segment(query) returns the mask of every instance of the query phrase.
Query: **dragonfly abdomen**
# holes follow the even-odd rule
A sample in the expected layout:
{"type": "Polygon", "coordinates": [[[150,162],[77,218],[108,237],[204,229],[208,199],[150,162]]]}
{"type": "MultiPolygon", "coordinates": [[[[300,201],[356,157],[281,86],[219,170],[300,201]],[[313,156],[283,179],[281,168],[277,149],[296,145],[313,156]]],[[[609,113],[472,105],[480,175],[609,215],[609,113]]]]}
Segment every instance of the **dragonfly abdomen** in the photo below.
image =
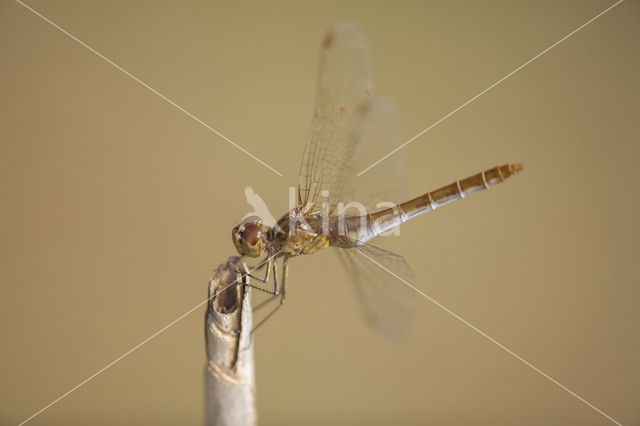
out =
{"type": "Polygon", "coordinates": [[[475,192],[482,191],[502,182],[523,169],[521,164],[507,164],[498,166],[457,181],[390,208],[367,215],[366,220],[356,220],[362,218],[353,218],[354,224],[353,228],[357,228],[357,242],[365,242],[401,224],[414,217],[433,210],[441,206],[465,197],[475,192]]]}
{"type": "Polygon", "coordinates": [[[398,205],[398,213],[403,217],[404,221],[421,214],[435,209],[441,206],[465,197],[473,193],[487,189],[496,184],[502,182],[516,173],[522,170],[522,164],[505,164],[507,165],[498,166],[457,181],[438,189],[398,205]]]}

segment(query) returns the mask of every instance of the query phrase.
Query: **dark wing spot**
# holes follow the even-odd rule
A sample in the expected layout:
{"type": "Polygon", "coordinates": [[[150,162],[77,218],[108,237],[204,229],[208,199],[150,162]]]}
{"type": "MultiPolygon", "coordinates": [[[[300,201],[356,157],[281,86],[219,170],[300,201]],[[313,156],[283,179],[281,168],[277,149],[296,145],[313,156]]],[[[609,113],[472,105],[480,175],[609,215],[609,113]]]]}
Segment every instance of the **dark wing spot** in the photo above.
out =
{"type": "Polygon", "coordinates": [[[324,49],[327,49],[332,45],[333,41],[333,33],[329,32],[331,33],[327,33],[327,34],[325,37],[323,44],[324,49]]]}

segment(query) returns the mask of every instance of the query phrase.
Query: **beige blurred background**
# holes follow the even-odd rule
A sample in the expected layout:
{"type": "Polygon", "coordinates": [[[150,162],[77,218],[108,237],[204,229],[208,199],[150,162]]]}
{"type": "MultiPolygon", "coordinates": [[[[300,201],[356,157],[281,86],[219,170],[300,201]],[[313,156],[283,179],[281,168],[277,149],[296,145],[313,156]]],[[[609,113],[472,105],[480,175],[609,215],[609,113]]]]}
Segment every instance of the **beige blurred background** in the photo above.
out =
{"type": "MultiPolygon", "coordinates": [[[[395,100],[405,137],[411,137],[611,5],[611,1],[368,2],[29,2],[30,6],[283,173],[277,176],[17,3],[4,0],[0,5],[0,123],[0,236],[0,424],[17,424],[203,300],[211,271],[233,253],[229,230],[249,210],[242,189],[251,184],[276,214],[285,213],[313,109],[318,45],[327,26],[348,17],[360,23],[371,47],[378,94],[395,100]]],[[[411,193],[416,195],[500,163],[523,161],[526,172],[498,187],[412,221],[390,245],[413,265],[420,289],[623,424],[640,424],[640,318],[639,219],[640,5],[626,1],[400,151],[406,165],[411,193]]],[[[256,362],[260,424],[604,425],[613,423],[420,295],[415,326],[407,342],[395,346],[369,330],[361,319],[355,296],[331,252],[292,261],[288,305],[256,334],[256,362]]],[[[198,425],[203,423],[203,307],[31,421],[32,425],[198,425]]]]}

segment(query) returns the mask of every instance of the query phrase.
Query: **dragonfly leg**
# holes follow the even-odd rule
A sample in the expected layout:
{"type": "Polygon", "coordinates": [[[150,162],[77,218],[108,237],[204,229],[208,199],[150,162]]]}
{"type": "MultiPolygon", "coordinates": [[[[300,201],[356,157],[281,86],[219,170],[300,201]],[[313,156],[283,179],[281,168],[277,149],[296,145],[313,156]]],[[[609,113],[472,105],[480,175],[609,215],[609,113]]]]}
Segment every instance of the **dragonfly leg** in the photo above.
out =
{"type": "Polygon", "coordinates": [[[251,270],[259,270],[267,266],[265,273],[265,277],[263,278],[258,277],[248,272],[243,271],[238,268],[235,272],[244,276],[249,276],[249,277],[265,283],[269,281],[269,276],[273,261],[274,261],[273,257],[269,257],[267,261],[266,261],[251,270]]]}
{"type": "MultiPolygon", "coordinates": [[[[244,284],[250,287],[256,289],[274,296],[279,294],[278,289],[276,269],[276,263],[274,257],[270,257],[268,261],[264,263],[267,265],[267,266],[264,278],[257,277],[247,272],[237,271],[238,273],[256,280],[263,283],[269,283],[270,279],[270,273],[273,268],[274,286],[274,291],[248,283],[244,284]]],[[[264,266],[264,264],[257,268],[258,269],[264,266]]]]}
{"type": "MultiPolygon", "coordinates": [[[[280,301],[278,305],[257,324],[253,329],[251,333],[254,333],[257,328],[263,324],[272,316],[276,313],[281,306],[285,303],[286,299],[286,280],[288,273],[288,257],[284,257],[283,263],[282,280],[282,285],[280,293],[280,301]]],[[[278,295],[277,288],[274,296],[278,295]]],[[[274,278],[275,276],[275,268],[274,270],[274,278]]],[[[272,300],[270,298],[268,301],[272,300]]]]}
{"type": "Polygon", "coordinates": [[[255,312],[268,304],[273,301],[276,297],[280,295],[278,287],[277,272],[277,266],[274,262],[273,268],[274,288],[273,292],[263,289],[262,290],[271,295],[271,296],[257,305],[253,307],[253,312],[255,312]]]}

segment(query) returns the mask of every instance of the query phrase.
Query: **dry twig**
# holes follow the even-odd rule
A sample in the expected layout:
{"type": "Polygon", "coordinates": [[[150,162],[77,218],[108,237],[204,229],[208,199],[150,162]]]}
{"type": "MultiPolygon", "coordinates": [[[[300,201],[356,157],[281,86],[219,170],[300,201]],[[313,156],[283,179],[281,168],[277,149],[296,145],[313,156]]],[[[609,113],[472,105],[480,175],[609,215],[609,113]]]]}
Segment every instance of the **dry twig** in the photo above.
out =
{"type": "Polygon", "coordinates": [[[208,362],[205,371],[206,420],[208,426],[237,426],[258,424],[255,401],[255,385],[253,347],[251,335],[252,323],[251,293],[249,287],[243,284],[248,283],[248,277],[244,277],[236,271],[247,272],[246,266],[240,257],[230,257],[226,263],[219,266],[211,279],[209,286],[209,300],[205,323],[206,345],[208,362]]]}

